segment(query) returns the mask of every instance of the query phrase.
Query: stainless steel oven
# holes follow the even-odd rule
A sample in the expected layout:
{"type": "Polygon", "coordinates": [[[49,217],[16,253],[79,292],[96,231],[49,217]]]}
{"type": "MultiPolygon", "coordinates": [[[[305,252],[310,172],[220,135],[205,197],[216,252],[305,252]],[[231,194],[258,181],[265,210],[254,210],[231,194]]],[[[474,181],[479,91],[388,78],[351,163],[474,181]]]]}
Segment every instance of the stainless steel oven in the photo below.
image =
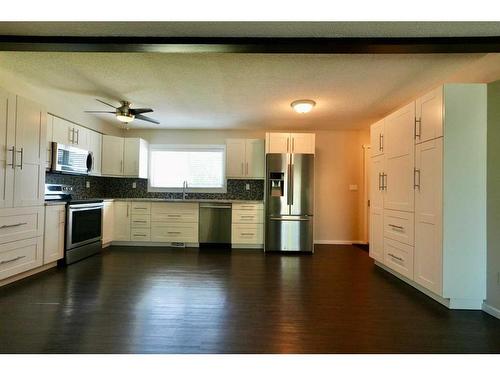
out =
{"type": "Polygon", "coordinates": [[[52,145],[52,157],[51,170],[54,172],[73,174],[88,174],[93,168],[93,157],[92,153],[86,150],[75,147],[54,142],[52,145]]]}
{"type": "Polygon", "coordinates": [[[103,205],[102,201],[91,202],[87,201],[82,202],[74,201],[70,201],[67,206],[66,247],[66,263],[69,264],[94,254],[101,251],[102,243],[102,221],[103,205]]]}

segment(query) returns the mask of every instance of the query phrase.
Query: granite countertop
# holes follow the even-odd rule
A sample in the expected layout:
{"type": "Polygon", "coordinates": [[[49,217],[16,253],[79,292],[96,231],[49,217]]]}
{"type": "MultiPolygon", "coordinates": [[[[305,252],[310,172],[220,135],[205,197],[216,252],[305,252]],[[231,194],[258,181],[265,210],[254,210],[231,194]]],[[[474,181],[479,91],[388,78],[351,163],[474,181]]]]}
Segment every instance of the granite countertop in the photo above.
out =
{"type": "Polygon", "coordinates": [[[45,201],[45,206],[62,205],[66,205],[67,202],[65,201],[45,201]]]}
{"type": "Polygon", "coordinates": [[[245,204],[254,203],[263,203],[263,200],[235,200],[213,199],[173,199],[151,198],[114,198],[110,199],[104,199],[104,201],[138,201],[165,202],[169,202],[202,203],[241,203],[245,204]]]}

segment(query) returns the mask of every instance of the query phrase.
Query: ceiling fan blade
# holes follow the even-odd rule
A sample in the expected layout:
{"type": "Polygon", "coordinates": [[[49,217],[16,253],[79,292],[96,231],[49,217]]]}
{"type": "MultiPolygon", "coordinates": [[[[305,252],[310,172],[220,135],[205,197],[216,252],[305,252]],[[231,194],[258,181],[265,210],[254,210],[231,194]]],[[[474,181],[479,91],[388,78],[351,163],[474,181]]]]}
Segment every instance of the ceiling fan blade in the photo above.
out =
{"type": "Polygon", "coordinates": [[[140,114],[135,116],[135,119],[139,119],[145,121],[157,124],[161,124],[159,122],[153,119],[143,115],[140,114]]]}
{"type": "Polygon", "coordinates": [[[96,98],[96,100],[106,105],[116,109],[117,107],[114,106],[101,100],[96,98]]]}
{"type": "Polygon", "coordinates": [[[83,111],[86,113],[105,113],[116,114],[116,112],[114,111],[83,111]]]}
{"type": "Polygon", "coordinates": [[[137,115],[142,113],[146,113],[153,112],[153,109],[149,108],[136,108],[132,109],[131,107],[130,111],[132,114],[137,115]]]}

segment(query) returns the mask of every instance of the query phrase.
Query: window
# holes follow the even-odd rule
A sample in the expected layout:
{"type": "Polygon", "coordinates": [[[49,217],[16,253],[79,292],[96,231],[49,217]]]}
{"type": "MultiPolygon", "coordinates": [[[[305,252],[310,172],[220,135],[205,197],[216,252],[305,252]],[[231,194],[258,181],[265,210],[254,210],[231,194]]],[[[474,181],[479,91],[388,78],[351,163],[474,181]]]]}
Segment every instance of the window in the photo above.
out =
{"type": "Polygon", "coordinates": [[[226,145],[150,145],[149,170],[149,191],[164,192],[178,192],[182,190],[185,181],[188,185],[188,191],[195,192],[226,192],[225,164],[226,156],[226,145]]]}

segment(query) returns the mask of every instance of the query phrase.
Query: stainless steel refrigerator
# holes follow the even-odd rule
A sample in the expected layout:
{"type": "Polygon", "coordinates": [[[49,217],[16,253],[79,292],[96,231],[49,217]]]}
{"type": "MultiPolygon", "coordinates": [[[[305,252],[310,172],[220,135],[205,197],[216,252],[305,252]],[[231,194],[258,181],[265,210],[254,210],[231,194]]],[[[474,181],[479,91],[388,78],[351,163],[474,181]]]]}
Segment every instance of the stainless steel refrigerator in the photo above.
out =
{"type": "Polygon", "coordinates": [[[313,252],[313,222],[314,200],[314,154],[266,154],[266,183],[265,196],[266,206],[265,251],[298,251],[313,252]]]}

